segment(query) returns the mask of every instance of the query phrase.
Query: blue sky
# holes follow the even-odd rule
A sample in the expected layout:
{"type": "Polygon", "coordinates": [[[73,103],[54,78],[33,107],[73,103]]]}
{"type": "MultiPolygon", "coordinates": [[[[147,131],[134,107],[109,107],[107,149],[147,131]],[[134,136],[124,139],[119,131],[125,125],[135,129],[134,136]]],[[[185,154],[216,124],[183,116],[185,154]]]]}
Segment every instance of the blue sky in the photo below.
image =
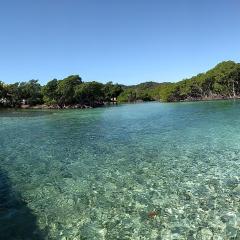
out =
{"type": "Polygon", "coordinates": [[[240,0],[121,0],[41,0],[37,1],[31,0],[3,0],[0,4],[0,80],[9,83],[17,81],[26,81],[32,79],[38,79],[43,84],[54,78],[60,79],[72,74],[79,74],[85,81],[96,80],[102,82],[112,81],[127,84],[133,84],[146,81],[177,81],[206,70],[224,60],[233,60],[239,62],[240,58],[240,0]]]}

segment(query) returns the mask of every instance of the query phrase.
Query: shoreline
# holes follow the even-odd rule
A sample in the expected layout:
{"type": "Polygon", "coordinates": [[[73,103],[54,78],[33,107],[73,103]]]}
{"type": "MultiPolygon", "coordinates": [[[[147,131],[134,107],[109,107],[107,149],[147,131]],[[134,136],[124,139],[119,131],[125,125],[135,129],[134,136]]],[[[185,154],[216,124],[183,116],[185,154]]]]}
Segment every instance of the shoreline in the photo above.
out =
{"type": "Polygon", "coordinates": [[[170,103],[182,103],[201,102],[220,101],[239,100],[240,100],[240,96],[233,98],[215,98],[199,99],[185,100],[166,102],[157,100],[153,101],[144,101],[138,102],[140,101],[132,102],[127,102],[104,104],[95,106],[81,105],[78,104],[74,105],[70,105],[59,107],[61,106],[52,106],[54,105],[48,106],[43,104],[43,105],[30,106],[28,105],[23,105],[19,107],[0,107],[0,110],[9,110],[13,109],[18,110],[59,110],[76,109],[81,110],[88,109],[92,109],[106,107],[119,105],[126,104],[132,104],[149,103],[153,102],[158,103],[165,103],[163,104],[170,103]]]}

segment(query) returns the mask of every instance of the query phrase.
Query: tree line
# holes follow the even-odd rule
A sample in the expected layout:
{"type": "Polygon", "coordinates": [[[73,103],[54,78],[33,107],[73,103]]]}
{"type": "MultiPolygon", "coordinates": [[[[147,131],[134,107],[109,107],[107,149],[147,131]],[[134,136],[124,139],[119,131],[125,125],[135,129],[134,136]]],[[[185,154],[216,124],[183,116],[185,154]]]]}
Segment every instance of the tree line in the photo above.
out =
{"type": "Polygon", "coordinates": [[[179,82],[163,85],[157,89],[158,94],[157,98],[161,99],[163,101],[168,102],[192,100],[222,99],[236,98],[240,96],[240,64],[232,61],[225,61],[220,63],[210,70],[205,73],[202,73],[189,79],[185,79],[179,82]]]}
{"type": "Polygon", "coordinates": [[[103,84],[95,81],[89,82],[83,82],[79,75],[72,75],[60,80],[54,79],[48,82],[45,86],[41,86],[37,80],[31,80],[27,82],[19,82],[12,84],[5,84],[2,82],[0,82],[0,105],[6,107],[19,107],[23,105],[27,105],[32,106],[45,104],[45,105],[54,107],[58,108],[73,107],[94,107],[102,105],[106,102],[111,102],[115,100],[120,94],[123,90],[121,85],[110,82],[103,84]]]}
{"type": "Polygon", "coordinates": [[[147,82],[136,85],[128,86],[117,84],[110,82],[105,84],[94,81],[90,82],[83,82],[79,75],[72,75],[60,80],[54,79],[50,81],[42,87],[37,80],[31,80],[27,82],[19,82],[12,84],[5,84],[0,81],[0,106],[5,107],[20,107],[22,104],[31,106],[44,104],[48,106],[60,108],[71,107],[94,107],[103,105],[103,104],[117,101],[122,102],[151,101],[157,100],[165,102],[186,101],[210,99],[214,99],[235,98],[240,96],[240,64],[232,61],[226,61],[220,63],[215,67],[205,73],[198,74],[197,76],[174,83],[164,82],[166,83],[147,82]]]}
{"type": "Polygon", "coordinates": [[[223,99],[240,98],[240,64],[232,61],[224,61],[215,66],[214,68],[204,73],[201,73],[188,79],[183,80],[175,83],[165,82],[161,83],[151,82],[142,83],[134,86],[125,86],[123,92],[119,95],[118,100],[121,102],[150,101],[155,100],[165,102],[190,101],[200,100],[217,99],[223,99]]]}

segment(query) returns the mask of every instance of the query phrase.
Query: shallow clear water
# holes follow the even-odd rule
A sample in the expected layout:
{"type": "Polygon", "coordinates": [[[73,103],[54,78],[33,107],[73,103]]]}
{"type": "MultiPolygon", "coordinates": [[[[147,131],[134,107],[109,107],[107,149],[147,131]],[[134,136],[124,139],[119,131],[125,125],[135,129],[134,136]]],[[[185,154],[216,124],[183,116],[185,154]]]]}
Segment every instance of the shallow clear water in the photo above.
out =
{"type": "Polygon", "coordinates": [[[107,239],[111,240],[126,239],[240,239],[240,101],[218,101],[214,102],[180,103],[172,104],[149,103],[88,110],[71,110],[36,112],[20,114],[0,113],[0,239],[107,239]]]}

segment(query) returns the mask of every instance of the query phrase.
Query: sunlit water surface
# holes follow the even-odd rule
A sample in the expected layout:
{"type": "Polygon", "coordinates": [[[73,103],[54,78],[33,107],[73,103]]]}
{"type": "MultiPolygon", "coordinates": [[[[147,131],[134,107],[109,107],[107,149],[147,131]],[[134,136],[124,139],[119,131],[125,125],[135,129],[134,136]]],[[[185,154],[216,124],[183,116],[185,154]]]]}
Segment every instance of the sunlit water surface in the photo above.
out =
{"type": "Polygon", "coordinates": [[[169,239],[240,239],[240,101],[219,101],[210,102],[165,104],[155,103],[139,104],[89,110],[71,110],[35,112],[27,111],[20,112],[0,111],[0,239],[82,239],[86,240],[169,239]]]}

